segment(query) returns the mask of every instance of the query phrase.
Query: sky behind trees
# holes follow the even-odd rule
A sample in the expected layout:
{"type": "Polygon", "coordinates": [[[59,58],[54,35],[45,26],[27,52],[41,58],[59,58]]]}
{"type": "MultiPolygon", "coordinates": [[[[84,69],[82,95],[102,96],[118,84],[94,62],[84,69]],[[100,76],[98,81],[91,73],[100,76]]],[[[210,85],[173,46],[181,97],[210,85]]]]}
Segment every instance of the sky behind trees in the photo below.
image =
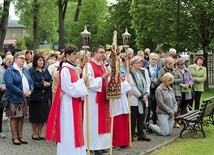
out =
{"type": "MultiPolygon", "coordinates": [[[[12,20],[19,20],[19,17],[15,15],[15,10],[13,9],[15,9],[13,4],[11,2],[10,6],[9,15],[9,19],[12,20]]],[[[0,0],[0,5],[2,5],[4,0],[0,0]]]]}

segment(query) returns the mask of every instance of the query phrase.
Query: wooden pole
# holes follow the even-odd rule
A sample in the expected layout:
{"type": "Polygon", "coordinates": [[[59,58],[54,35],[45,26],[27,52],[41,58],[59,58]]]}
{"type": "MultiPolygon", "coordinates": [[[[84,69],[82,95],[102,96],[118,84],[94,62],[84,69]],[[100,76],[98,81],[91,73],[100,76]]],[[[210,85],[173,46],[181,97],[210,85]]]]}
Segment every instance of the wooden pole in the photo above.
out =
{"type": "MultiPolygon", "coordinates": [[[[132,142],[131,127],[131,113],[130,98],[130,94],[128,94],[128,100],[129,114],[129,145],[130,149],[132,146],[132,142]]],[[[127,74],[126,74],[129,79],[129,73],[130,75],[129,70],[129,60],[127,52],[127,47],[125,47],[126,57],[126,62],[127,74]]]]}
{"type": "Polygon", "coordinates": [[[111,127],[110,140],[110,155],[112,155],[113,143],[113,133],[114,119],[114,99],[112,99],[111,113],[112,117],[111,118],[111,127]]]}
{"type": "MultiPolygon", "coordinates": [[[[90,155],[90,126],[89,111],[89,101],[88,96],[87,94],[85,98],[86,108],[86,121],[87,135],[87,155],[90,155]]],[[[86,48],[84,48],[85,52],[85,73],[87,76],[88,72],[88,59],[87,52],[86,48]]],[[[87,85],[87,89],[88,91],[88,87],[87,85]]]]}

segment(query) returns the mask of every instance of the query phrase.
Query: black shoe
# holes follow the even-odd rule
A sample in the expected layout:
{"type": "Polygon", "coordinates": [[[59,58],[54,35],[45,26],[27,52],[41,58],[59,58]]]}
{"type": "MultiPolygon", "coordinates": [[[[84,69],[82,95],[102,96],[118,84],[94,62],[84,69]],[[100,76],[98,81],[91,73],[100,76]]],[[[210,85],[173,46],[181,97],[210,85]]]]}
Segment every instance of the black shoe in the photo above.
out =
{"type": "Polygon", "coordinates": [[[122,147],[117,146],[113,147],[113,149],[114,151],[118,151],[122,149],[120,148],[122,147]]]}
{"type": "Polygon", "coordinates": [[[17,138],[13,138],[12,141],[14,145],[21,145],[21,142],[20,141],[16,142],[14,141],[17,139],[18,141],[18,138],[17,138]]]}
{"type": "Polygon", "coordinates": [[[109,152],[106,150],[97,150],[93,152],[95,153],[93,154],[98,155],[109,155],[109,152]]]}
{"type": "Polygon", "coordinates": [[[104,149],[99,151],[104,155],[108,155],[110,153],[106,150],[104,149]]]}
{"type": "Polygon", "coordinates": [[[22,143],[20,144],[28,144],[28,142],[22,139],[24,138],[21,137],[17,139],[22,143]]]}
{"type": "Polygon", "coordinates": [[[31,136],[33,140],[40,140],[40,138],[38,137],[33,137],[33,135],[31,136]]]}
{"type": "Polygon", "coordinates": [[[140,141],[145,141],[150,142],[151,140],[151,139],[146,137],[145,135],[141,135],[140,138],[139,136],[137,140],[140,141]]]}
{"type": "Polygon", "coordinates": [[[46,138],[44,137],[37,137],[41,140],[46,140],[46,138]]]}
{"type": "Polygon", "coordinates": [[[102,153],[100,151],[96,150],[94,151],[92,152],[94,153],[90,152],[90,155],[102,155],[102,153]]]}
{"type": "Polygon", "coordinates": [[[146,131],[150,133],[153,133],[153,131],[149,126],[150,123],[149,122],[146,124],[147,130],[146,131]]]}
{"type": "Polygon", "coordinates": [[[90,155],[95,155],[94,151],[90,150],[90,155]]]}

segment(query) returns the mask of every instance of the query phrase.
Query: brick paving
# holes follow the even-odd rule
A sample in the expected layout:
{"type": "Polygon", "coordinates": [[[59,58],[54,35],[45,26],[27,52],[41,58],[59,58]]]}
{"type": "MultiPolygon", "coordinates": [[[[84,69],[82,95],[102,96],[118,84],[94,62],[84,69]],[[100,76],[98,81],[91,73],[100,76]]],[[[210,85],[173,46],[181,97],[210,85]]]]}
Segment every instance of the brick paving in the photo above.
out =
{"type": "MultiPolygon", "coordinates": [[[[3,133],[5,133],[7,137],[4,139],[0,139],[0,155],[55,155],[56,153],[56,144],[48,141],[43,140],[37,141],[31,139],[31,126],[29,122],[27,116],[25,119],[23,131],[23,137],[27,140],[29,144],[23,144],[19,146],[13,145],[12,143],[11,136],[11,132],[7,130],[7,123],[5,120],[3,123],[3,133]]],[[[152,138],[151,142],[147,142],[139,141],[135,140],[132,144],[133,144],[132,148],[123,148],[122,150],[118,151],[113,151],[113,155],[141,155],[146,154],[170,142],[174,140],[179,137],[179,135],[181,128],[177,129],[173,128],[173,134],[170,136],[166,137],[158,136],[158,135],[154,133],[152,134],[146,133],[147,137],[152,138]]]]}

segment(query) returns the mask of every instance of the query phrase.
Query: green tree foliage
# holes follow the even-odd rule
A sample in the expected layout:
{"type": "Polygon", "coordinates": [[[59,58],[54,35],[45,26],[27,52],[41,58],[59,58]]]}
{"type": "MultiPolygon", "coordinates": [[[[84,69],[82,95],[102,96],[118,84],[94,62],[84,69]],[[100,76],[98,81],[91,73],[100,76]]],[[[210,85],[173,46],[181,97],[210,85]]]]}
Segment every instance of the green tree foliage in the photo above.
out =
{"type": "Polygon", "coordinates": [[[131,17],[130,13],[129,13],[132,2],[132,0],[121,0],[114,4],[109,7],[109,14],[107,20],[108,25],[106,25],[106,27],[104,31],[107,36],[108,36],[108,41],[110,37],[111,39],[112,37],[112,33],[109,33],[114,31],[114,25],[117,24],[118,26],[118,44],[121,45],[123,44],[122,39],[122,35],[125,31],[126,28],[128,28],[128,32],[131,34],[131,38],[129,44],[130,47],[135,49],[136,51],[137,49],[135,45],[135,33],[132,27],[131,26],[132,17],[131,17]]]}
{"type": "MultiPolygon", "coordinates": [[[[66,25],[66,29],[65,42],[74,44],[80,48],[81,48],[81,41],[80,32],[82,32],[86,23],[90,23],[88,31],[89,30],[90,31],[92,35],[90,41],[90,47],[94,47],[93,46],[98,44],[105,45],[106,43],[105,39],[105,35],[103,34],[104,30],[104,25],[106,24],[107,8],[107,1],[105,0],[93,1],[95,0],[82,0],[82,4],[83,5],[79,6],[80,11],[78,21],[74,21],[74,17],[76,9],[71,9],[69,14],[66,15],[66,22],[69,25],[66,25]]],[[[77,7],[77,3],[75,3],[76,5],[77,7]]]]}
{"type": "Polygon", "coordinates": [[[199,0],[201,1],[196,0],[188,1],[186,0],[182,2],[183,5],[186,9],[187,10],[185,14],[186,20],[188,20],[188,25],[187,29],[189,34],[189,41],[191,42],[191,46],[192,50],[195,50],[202,49],[205,51],[209,50],[214,48],[214,31],[213,27],[214,23],[214,0],[199,0]]]}
{"type": "Polygon", "coordinates": [[[134,28],[136,35],[136,46],[139,48],[143,48],[148,47],[152,49],[156,48],[158,46],[157,45],[162,47],[166,49],[171,46],[175,46],[176,26],[175,22],[176,24],[176,18],[173,16],[177,13],[176,12],[174,1],[158,0],[143,0],[145,1],[137,0],[133,0],[132,3],[130,11],[132,18],[132,27],[134,28]]]}
{"type": "Polygon", "coordinates": [[[30,1],[22,0],[16,0],[14,3],[16,10],[16,15],[17,13],[20,17],[20,23],[24,25],[28,28],[29,38],[26,40],[32,41],[30,45],[28,42],[26,42],[27,46],[27,48],[33,48],[33,39],[34,35],[33,31],[34,31],[33,25],[34,13],[36,13],[38,16],[38,22],[39,40],[39,44],[42,44],[45,39],[51,44],[53,44],[57,42],[57,30],[58,26],[57,22],[57,8],[55,3],[51,0],[39,0],[38,2],[39,8],[38,12],[35,12],[34,11],[35,4],[34,0],[28,0],[30,1]]]}
{"type": "Polygon", "coordinates": [[[24,39],[16,39],[17,46],[21,49],[27,49],[26,44],[24,39]]]}
{"type": "MultiPolygon", "coordinates": [[[[213,27],[214,23],[214,15],[213,17],[214,11],[214,0],[204,0],[196,1],[198,0],[193,0],[190,2],[186,0],[182,3],[188,11],[187,13],[186,11],[186,16],[188,20],[188,28],[189,38],[188,42],[190,43],[190,47],[193,51],[197,51],[198,49],[202,49],[204,53],[205,60],[204,64],[207,68],[208,64],[207,60],[208,56],[208,50],[209,52],[213,52],[214,46],[214,31],[213,27]]],[[[208,80],[206,80],[205,83],[205,89],[208,89],[208,80]]],[[[209,62],[212,63],[214,62],[209,62]]]]}
{"type": "Polygon", "coordinates": [[[213,48],[213,37],[214,29],[213,31],[214,19],[213,15],[214,11],[214,0],[194,0],[190,1],[186,0],[174,0],[170,1],[166,0],[143,0],[145,1],[137,0],[132,0],[132,3],[130,11],[132,18],[132,26],[136,34],[136,45],[138,48],[145,47],[156,48],[156,46],[161,46],[164,50],[168,50],[171,47],[176,47],[177,41],[178,39],[178,47],[179,45],[178,53],[186,50],[191,51],[196,51],[199,49],[203,49],[204,51],[208,49],[213,48]],[[178,5],[178,1],[180,6],[179,11],[179,22],[177,13],[178,5]]]}

